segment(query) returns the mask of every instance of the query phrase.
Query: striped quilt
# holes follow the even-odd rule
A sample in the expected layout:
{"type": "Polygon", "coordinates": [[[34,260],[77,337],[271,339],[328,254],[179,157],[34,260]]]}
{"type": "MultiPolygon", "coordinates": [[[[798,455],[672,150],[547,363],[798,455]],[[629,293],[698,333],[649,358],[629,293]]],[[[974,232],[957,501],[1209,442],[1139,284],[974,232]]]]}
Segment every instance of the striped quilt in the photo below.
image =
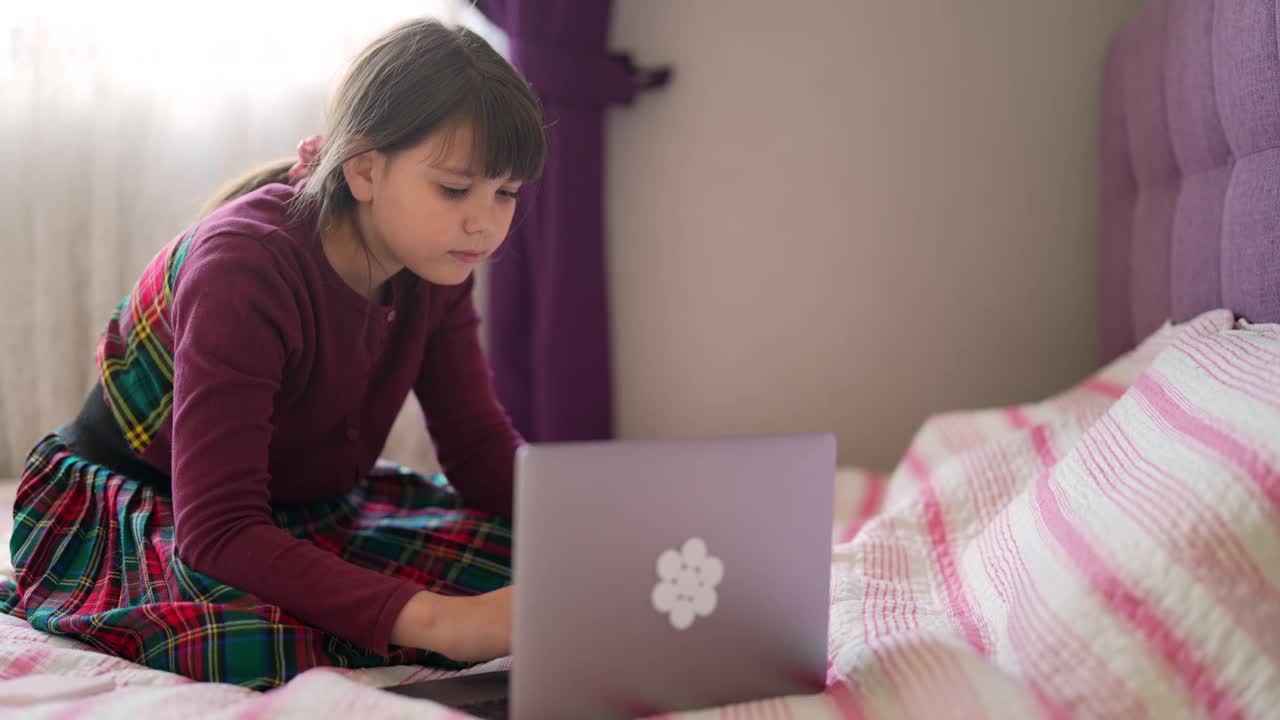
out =
{"type": "MultiPolygon", "coordinates": [[[[1221,310],[1159,332],[1131,353],[1069,391],[1037,404],[937,416],[923,425],[896,471],[887,478],[871,473],[840,473],[833,557],[829,685],[824,693],[683,714],[684,718],[1277,717],[1280,703],[1280,326],[1235,323],[1230,313],[1221,310]]],[[[460,717],[442,708],[376,691],[374,686],[423,678],[424,668],[401,667],[359,671],[312,670],[268,694],[197,682],[128,664],[0,616],[0,679],[0,703],[26,702],[24,717],[92,718],[166,716],[237,718],[282,717],[460,717]]]]}

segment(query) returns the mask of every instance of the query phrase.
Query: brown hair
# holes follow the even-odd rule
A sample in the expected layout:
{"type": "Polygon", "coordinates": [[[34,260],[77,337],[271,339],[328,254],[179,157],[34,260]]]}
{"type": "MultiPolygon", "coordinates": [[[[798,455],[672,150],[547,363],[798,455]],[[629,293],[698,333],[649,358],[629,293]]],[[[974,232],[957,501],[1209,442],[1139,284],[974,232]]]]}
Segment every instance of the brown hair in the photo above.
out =
{"type": "MultiPolygon", "coordinates": [[[[347,160],[374,149],[390,155],[420,142],[437,129],[449,131],[461,124],[471,125],[477,170],[490,178],[510,175],[513,180],[532,181],[540,176],[546,153],[541,107],[525,79],[481,37],[467,28],[447,26],[431,18],[403,22],[370,43],[351,64],[330,103],[323,146],[316,162],[295,199],[294,213],[317,213],[321,226],[345,216],[355,205],[341,168],[347,160]]],[[[264,164],[227,183],[207,206],[205,213],[268,183],[288,183],[287,172],[298,159],[288,158],[264,164]]]]}

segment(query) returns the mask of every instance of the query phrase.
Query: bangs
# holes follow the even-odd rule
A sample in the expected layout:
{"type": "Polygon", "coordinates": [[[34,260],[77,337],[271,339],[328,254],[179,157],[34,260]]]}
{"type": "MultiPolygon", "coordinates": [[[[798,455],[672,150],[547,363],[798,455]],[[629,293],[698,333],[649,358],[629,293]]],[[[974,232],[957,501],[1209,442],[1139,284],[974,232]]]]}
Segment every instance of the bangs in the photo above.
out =
{"type": "Polygon", "coordinates": [[[541,176],[546,154],[546,143],[540,108],[527,91],[520,92],[491,80],[476,84],[446,125],[449,129],[442,145],[445,153],[451,145],[457,129],[464,125],[470,127],[472,143],[470,154],[473,171],[490,178],[509,177],[514,181],[533,182],[541,176]]]}

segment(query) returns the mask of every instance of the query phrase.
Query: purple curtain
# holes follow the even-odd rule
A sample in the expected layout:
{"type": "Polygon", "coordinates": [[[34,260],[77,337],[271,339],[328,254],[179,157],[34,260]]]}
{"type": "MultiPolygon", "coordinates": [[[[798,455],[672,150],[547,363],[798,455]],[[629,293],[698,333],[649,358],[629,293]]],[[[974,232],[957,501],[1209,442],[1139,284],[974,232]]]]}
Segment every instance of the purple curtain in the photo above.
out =
{"type": "Polygon", "coordinates": [[[637,91],[666,83],[668,70],[641,71],[625,56],[607,52],[610,0],[480,0],[477,7],[509,36],[511,59],[530,82],[544,106],[549,148],[544,176],[523,201],[505,248],[490,266],[486,325],[497,394],[520,432],[532,442],[607,439],[614,433],[603,213],[603,117],[606,106],[629,103],[637,91]]]}

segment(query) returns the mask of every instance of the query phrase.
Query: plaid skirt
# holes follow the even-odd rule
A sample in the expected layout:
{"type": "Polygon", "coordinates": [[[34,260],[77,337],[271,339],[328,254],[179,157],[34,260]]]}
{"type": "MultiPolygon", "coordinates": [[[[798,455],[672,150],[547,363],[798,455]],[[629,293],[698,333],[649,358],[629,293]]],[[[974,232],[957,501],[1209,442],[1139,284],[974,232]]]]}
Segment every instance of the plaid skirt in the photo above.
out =
{"type": "MultiPolygon", "coordinates": [[[[103,651],[150,667],[205,681],[231,683],[255,689],[271,688],[314,666],[358,668],[404,664],[465,667],[439,654],[396,646],[386,657],[301,622],[283,609],[191,569],[175,553],[172,499],[152,486],[77,457],[56,432],[45,437],[29,454],[17,496],[11,548],[15,579],[0,586],[0,611],[24,618],[36,629],[77,639],[103,651]]],[[[289,534],[310,540],[352,563],[417,583],[426,590],[449,595],[479,594],[510,584],[511,520],[462,508],[460,497],[441,475],[428,476],[381,460],[372,473],[349,494],[335,500],[273,508],[275,522],[289,534]]]]}

